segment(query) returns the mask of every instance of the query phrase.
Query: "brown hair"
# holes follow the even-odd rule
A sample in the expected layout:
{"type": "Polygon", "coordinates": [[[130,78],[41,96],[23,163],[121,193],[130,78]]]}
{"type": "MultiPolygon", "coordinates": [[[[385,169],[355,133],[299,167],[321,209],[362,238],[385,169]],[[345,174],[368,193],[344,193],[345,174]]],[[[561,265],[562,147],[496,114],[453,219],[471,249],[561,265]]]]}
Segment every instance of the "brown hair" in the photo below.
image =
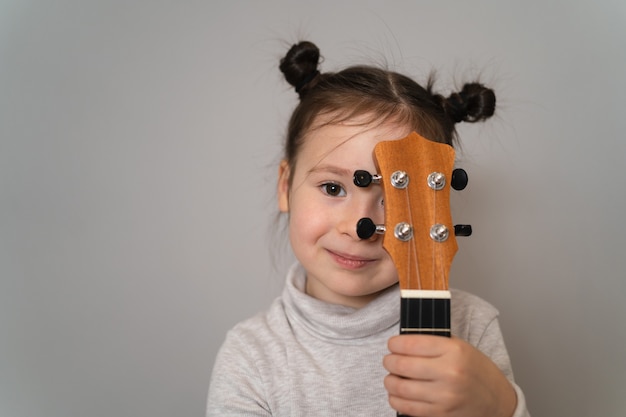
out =
{"type": "Polygon", "coordinates": [[[372,66],[352,66],[338,72],[319,73],[320,52],[316,45],[305,40],[292,46],[280,63],[280,70],[299,95],[300,101],[289,121],[285,144],[284,158],[293,170],[299,150],[306,135],[320,115],[330,116],[330,123],[338,123],[358,116],[371,115],[370,122],[391,120],[409,126],[418,133],[431,140],[454,145],[457,139],[455,124],[462,121],[473,122],[484,120],[492,116],[495,110],[495,95],[492,90],[476,82],[465,84],[460,92],[454,93],[447,98],[432,92],[434,80],[432,75],[425,88],[410,78],[401,74],[372,66]]]}

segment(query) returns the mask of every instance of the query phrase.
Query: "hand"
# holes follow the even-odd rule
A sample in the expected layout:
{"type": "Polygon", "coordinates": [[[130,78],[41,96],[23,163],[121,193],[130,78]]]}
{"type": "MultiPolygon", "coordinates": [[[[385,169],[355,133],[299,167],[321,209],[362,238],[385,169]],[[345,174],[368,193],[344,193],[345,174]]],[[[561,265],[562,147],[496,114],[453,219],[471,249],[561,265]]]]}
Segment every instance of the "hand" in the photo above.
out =
{"type": "Polygon", "coordinates": [[[390,374],[385,379],[384,383],[389,395],[389,402],[392,408],[405,415],[425,417],[509,417],[513,415],[517,400],[514,388],[497,366],[484,354],[466,342],[460,339],[425,335],[402,335],[389,338],[388,347],[391,353],[384,358],[383,365],[390,374]]]}

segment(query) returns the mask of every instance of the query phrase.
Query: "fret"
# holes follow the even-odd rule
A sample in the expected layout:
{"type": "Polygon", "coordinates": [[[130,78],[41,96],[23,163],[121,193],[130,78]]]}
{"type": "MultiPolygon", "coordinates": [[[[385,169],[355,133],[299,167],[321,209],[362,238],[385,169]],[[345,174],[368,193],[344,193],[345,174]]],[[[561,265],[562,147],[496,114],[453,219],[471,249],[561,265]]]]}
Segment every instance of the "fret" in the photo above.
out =
{"type": "Polygon", "coordinates": [[[445,336],[450,337],[450,296],[446,298],[413,298],[401,297],[400,330],[400,334],[424,334],[445,336]]]}

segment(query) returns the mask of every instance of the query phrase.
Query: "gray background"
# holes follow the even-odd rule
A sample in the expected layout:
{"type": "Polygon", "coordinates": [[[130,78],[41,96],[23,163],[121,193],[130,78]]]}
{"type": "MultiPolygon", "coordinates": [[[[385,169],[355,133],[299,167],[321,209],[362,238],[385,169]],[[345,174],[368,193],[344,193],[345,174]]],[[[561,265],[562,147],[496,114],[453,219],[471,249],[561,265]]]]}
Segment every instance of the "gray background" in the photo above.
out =
{"type": "Polygon", "coordinates": [[[485,297],[498,307],[516,373],[534,416],[624,416],[626,412],[626,325],[626,246],[624,161],[626,157],[626,3],[622,1],[357,1],[57,1],[1,0],[0,5],[0,417],[135,416],[202,416],[213,359],[228,327],[264,308],[282,287],[284,266],[291,262],[275,220],[275,176],[285,122],[296,100],[275,66],[289,43],[303,37],[316,41],[325,55],[324,70],[334,70],[348,63],[383,62],[422,81],[431,69],[437,69],[442,93],[477,75],[498,91],[498,117],[485,125],[461,127],[464,147],[458,161],[470,174],[469,188],[452,196],[455,220],[474,225],[475,236],[461,241],[450,282],[485,297]]]}

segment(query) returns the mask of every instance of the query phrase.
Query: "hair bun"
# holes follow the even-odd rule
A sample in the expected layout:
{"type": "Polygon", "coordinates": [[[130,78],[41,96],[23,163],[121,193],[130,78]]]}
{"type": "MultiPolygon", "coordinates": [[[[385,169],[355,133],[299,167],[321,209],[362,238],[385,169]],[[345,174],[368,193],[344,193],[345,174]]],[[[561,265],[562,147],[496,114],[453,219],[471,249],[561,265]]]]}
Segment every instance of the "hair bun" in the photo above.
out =
{"type": "Polygon", "coordinates": [[[320,55],[318,47],[310,41],[302,41],[292,46],[287,53],[284,58],[281,59],[279,68],[285,77],[286,81],[294,87],[296,91],[302,97],[305,88],[319,73],[317,68],[319,63],[320,55]]]}
{"type": "Polygon", "coordinates": [[[479,83],[469,83],[464,85],[460,92],[451,94],[448,98],[443,101],[443,106],[444,110],[455,123],[463,121],[470,122],[475,122],[487,119],[494,114],[496,101],[495,94],[491,89],[486,87],[479,83]]]}

